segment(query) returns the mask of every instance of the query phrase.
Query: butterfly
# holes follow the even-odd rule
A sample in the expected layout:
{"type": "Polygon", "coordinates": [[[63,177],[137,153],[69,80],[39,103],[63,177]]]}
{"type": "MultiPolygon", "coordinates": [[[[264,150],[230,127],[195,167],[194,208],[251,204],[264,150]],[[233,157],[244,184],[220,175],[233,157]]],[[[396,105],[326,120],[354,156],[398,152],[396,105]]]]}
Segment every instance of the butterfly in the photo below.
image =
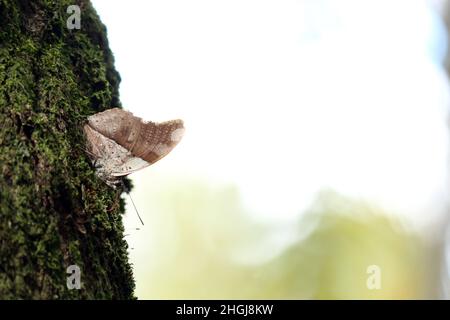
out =
{"type": "Polygon", "coordinates": [[[182,120],[173,120],[159,123],[151,122],[147,122],[129,112],[119,108],[112,108],[88,117],[87,122],[84,126],[84,130],[87,146],[87,151],[96,169],[97,176],[107,183],[109,186],[114,187],[121,182],[121,177],[142,169],[151,165],[165,156],[176,146],[183,136],[184,132],[184,125],[182,120]]]}

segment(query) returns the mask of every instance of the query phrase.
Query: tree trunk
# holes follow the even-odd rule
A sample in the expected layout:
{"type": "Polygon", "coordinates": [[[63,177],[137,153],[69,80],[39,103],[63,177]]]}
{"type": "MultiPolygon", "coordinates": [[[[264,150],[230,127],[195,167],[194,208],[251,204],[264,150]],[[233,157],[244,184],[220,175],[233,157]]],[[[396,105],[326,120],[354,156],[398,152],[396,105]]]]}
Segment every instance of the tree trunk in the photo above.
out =
{"type": "Polygon", "coordinates": [[[124,205],[120,197],[120,190],[114,190],[98,179],[85,151],[85,141],[82,128],[87,116],[120,105],[118,90],[120,78],[113,65],[113,59],[106,36],[106,30],[89,1],[59,0],[0,0],[0,255],[0,298],[5,299],[91,299],[133,299],[134,282],[128,256],[122,220],[124,205]],[[81,29],[69,29],[67,7],[76,4],[81,10],[81,29]],[[69,289],[67,268],[73,264],[80,268],[81,289],[69,289]]]}

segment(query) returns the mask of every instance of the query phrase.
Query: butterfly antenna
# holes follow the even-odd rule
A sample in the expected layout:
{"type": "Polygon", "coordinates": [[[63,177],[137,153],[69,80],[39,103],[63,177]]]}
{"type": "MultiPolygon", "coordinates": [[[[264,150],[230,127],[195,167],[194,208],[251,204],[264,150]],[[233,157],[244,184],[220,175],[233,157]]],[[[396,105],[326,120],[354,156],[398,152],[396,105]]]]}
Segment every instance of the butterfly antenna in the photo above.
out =
{"type": "Polygon", "coordinates": [[[130,194],[129,189],[127,189],[122,179],[121,181],[123,188],[128,195],[131,202],[140,221],[143,226],[144,224],[144,223],[141,217],[140,216],[136,206],[130,194]]]}
{"type": "Polygon", "coordinates": [[[142,225],[144,225],[144,223],[140,216],[138,211],[130,194],[129,192],[128,195],[132,203],[138,217],[142,225]]]}

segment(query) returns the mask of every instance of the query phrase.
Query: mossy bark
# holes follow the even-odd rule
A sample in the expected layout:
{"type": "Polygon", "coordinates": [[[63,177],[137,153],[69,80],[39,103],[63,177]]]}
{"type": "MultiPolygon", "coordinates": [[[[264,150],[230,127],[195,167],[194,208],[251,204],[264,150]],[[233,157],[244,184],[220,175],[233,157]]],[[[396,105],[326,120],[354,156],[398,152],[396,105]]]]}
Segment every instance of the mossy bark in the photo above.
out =
{"type": "Polygon", "coordinates": [[[113,65],[113,59],[106,36],[106,30],[89,1],[59,0],[0,0],[0,239],[0,299],[91,299],[133,299],[134,282],[130,265],[128,261],[127,244],[123,237],[122,217],[124,206],[118,191],[109,187],[97,178],[85,151],[85,142],[82,128],[87,116],[120,104],[118,90],[120,78],[113,65]],[[78,4],[81,9],[81,29],[69,30],[66,25],[68,5],[78,4]],[[65,269],[70,265],[78,265],[81,270],[81,290],[69,290],[66,285],[68,275],[65,269]]]}

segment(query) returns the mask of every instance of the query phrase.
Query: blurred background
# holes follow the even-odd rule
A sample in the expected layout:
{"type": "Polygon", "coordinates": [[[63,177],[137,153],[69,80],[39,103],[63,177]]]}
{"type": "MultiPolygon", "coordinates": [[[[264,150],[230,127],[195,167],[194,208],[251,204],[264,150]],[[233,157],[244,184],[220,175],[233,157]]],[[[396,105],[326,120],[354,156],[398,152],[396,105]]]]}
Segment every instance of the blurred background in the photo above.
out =
{"type": "Polygon", "coordinates": [[[120,90],[123,107],[144,119],[158,121],[180,118],[185,121],[186,133],[180,144],[162,161],[130,176],[135,186],[131,195],[146,225],[141,225],[132,206],[128,205],[125,220],[127,238],[136,281],[136,293],[139,299],[409,299],[450,298],[450,285],[449,130],[448,122],[450,105],[447,66],[448,29],[446,22],[450,9],[445,0],[236,0],[220,1],[202,0],[128,1],[92,0],[108,31],[109,39],[122,80],[120,90]]]}

